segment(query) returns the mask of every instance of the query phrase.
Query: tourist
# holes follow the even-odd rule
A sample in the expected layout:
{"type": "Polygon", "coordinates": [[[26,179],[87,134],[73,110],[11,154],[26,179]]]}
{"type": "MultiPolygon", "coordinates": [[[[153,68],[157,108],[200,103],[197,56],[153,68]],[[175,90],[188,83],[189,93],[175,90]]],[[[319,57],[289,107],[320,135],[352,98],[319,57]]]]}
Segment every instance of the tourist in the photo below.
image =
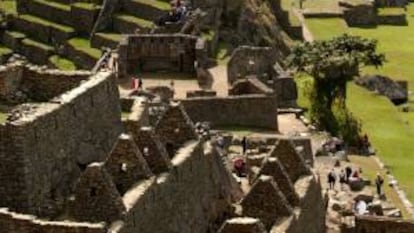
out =
{"type": "Polygon", "coordinates": [[[332,169],[328,174],[328,179],[329,189],[334,189],[335,187],[336,179],[336,175],[334,169],[332,169]]]}
{"type": "Polygon", "coordinates": [[[224,138],[220,133],[217,138],[217,144],[220,149],[224,150],[225,145],[224,140],[224,138]]]}
{"type": "Polygon", "coordinates": [[[367,211],[367,203],[365,201],[361,200],[360,200],[356,203],[355,210],[356,214],[359,215],[364,215],[367,211]]]}
{"type": "Polygon", "coordinates": [[[136,90],[137,90],[139,86],[139,82],[137,77],[132,77],[131,89],[136,90]]]}
{"type": "Polygon", "coordinates": [[[138,89],[141,90],[142,90],[143,86],[143,83],[142,78],[139,78],[138,81],[138,89]]]}
{"type": "Polygon", "coordinates": [[[245,163],[243,159],[242,158],[238,158],[234,160],[233,165],[235,171],[238,177],[244,177],[245,175],[245,163]]]}
{"type": "Polygon", "coordinates": [[[247,151],[247,147],[248,141],[247,143],[247,138],[244,136],[241,142],[242,147],[242,151],[243,155],[245,155],[247,151]]]}
{"type": "Polygon", "coordinates": [[[346,182],[347,182],[347,178],[346,178],[347,176],[344,170],[341,170],[339,179],[341,190],[343,190],[343,187],[346,182]]]}
{"type": "Polygon", "coordinates": [[[360,177],[360,174],[358,170],[355,170],[352,176],[352,178],[357,179],[361,178],[360,177]]]}
{"type": "Polygon", "coordinates": [[[346,182],[349,182],[349,180],[351,176],[352,172],[352,168],[349,166],[348,165],[345,169],[346,175],[346,182]]]}
{"type": "Polygon", "coordinates": [[[380,174],[381,173],[377,173],[376,179],[375,180],[376,188],[378,196],[381,196],[382,192],[382,186],[384,182],[384,180],[380,174]]]}

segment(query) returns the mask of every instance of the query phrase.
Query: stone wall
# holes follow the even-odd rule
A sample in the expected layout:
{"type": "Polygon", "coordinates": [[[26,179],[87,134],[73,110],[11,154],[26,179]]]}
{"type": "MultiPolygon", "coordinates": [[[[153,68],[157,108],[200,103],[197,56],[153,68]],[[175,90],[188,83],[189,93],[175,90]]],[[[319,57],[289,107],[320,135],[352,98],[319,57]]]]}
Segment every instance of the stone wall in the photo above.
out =
{"type": "Polygon", "coordinates": [[[232,197],[232,178],[222,163],[220,156],[208,143],[198,142],[191,142],[178,151],[177,155],[172,160],[173,166],[169,173],[162,174],[154,180],[143,182],[132,189],[124,195],[123,199],[128,200],[127,208],[128,212],[123,225],[117,232],[122,233],[130,233],[134,232],[147,233],[154,233],[177,232],[183,233],[208,232],[211,223],[222,218],[225,214],[229,212],[230,203],[234,201],[232,197]]]}
{"type": "Polygon", "coordinates": [[[355,220],[355,233],[384,233],[382,232],[391,233],[410,233],[414,232],[414,221],[398,219],[394,218],[375,216],[357,216],[355,220]]]}
{"type": "Polygon", "coordinates": [[[91,73],[86,71],[73,71],[69,72],[45,69],[35,66],[24,65],[16,63],[0,67],[0,96],[4,97],[18,91],[23,92],[31,101],[43,102],[47,101],[57,96],[78,86],[81,81],[88,79],[91,75],[91,73]]]}
{"type": "Polygon", "coordinates": [[[106,225],[100,224],[83,223],[71,222],[58,222],[46,221],[38,219],[35,216],[19,214],[11,212],[4,208],[0,208],[0,226],[1,232],[8,233],[30,233],[34,232],[49,233],[107,233],[106,225]]]}
{"type": "Polygon", "coordinates": [[[345,7],[344,12],[344,18],[346,22],[349,26],[363,26],[376,25],[377,21],[377,16],[376,11],[372,3],[363,4],[359,5],[352,5],[348,3],[340,2],[339,5],[345,7]]]}
{"type": "Polygon", "coordinates": [[[143,34],[139,35],[129,35],[120,42],[119,49],[119,72],[120,78],[139,71],[158,71],[162,70],[180,72],[186,72],[195,73],[195,63],[199,56],[200,51],[204,54],[204,43],[201,43],[197,37],[183,34],[143,34]]]}
{"type": "Polygon", "coordinates": [[[277,75],[273,67],[277,60],[276,54],[271,48],[267,47],[260,47],[240,46],[234,51],[228,64],[228,79],[229,83],[234,83],[238,79],[243,79],[249,75],[256,75],[260,81],[262,80],[262,76],[267,75],[271,80],[272,77],[277,75]]]}
{"type": "Polygon", "coordinates": [[[277,118],[277,104],[273,96],[255,95],[244,95],[245,96],[215,97],[203,97],[191,98],[180,100],[183,104],[186,111],[190,118],[194,122],[200,122],[207,121],[211,123],[213,127],[228,126],[259,127],[264,128],[268,128],[276,130],[278,129],[277,118]]]}
{"type": "Polygon", "coordinates": [[[46,103],[22,105],[11,113],[9,119],[4,125],[0,125],[2,136],[0,140],[0,159],[2,167],[0,171],[0,194],[4,197],[0,201],[0,206],[7,206],[14,210],[41,216],[45,215],[52,216],[59,213],[79,176],[81,168],[91,162],[105,160],[122,129],[119,102],[119,95],[114,75],[107,73],[98,73],[80,86],[46,103]]]}

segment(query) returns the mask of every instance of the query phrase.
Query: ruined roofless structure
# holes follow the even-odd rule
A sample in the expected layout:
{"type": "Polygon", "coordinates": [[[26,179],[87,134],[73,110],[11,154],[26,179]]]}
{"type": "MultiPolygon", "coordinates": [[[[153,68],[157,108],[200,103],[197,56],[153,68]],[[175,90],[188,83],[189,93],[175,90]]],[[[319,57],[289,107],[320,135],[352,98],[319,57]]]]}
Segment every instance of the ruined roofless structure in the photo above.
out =
{"type": "Polygon", "coordinates": [[[0,201],[0,232],[27,233],[94,233],[175,232],[179,233],[210,232],[279,232],[300,233],[306,228],[311,233],[323,232],[324,208],[319,184],[290,141],[280,140],[273,145],[257,174],[252,174],[252,189],[244,194],[225,164],[213,141],[195,135],[194,126],[181,103],[171,103],[160,115],[154,125],[149,124],[146,101],[138,103],[136,98],[127,103],[120,101],[116,81],[113,73],[103,72],[96,73],[51,71],[24,65],[11,65],[0,68],[0,90],[2,102],[12,106],[8,111],[8,117],[0,126],[0,193],[3,197],[0,201]],[[131,114],[121,122],[122,108],[131,108],[131,114]],[[271,167],[279,168],[283,178],[275,177],[271,167]],[[309,228],[309,221],[315,222],[309,228]]]}

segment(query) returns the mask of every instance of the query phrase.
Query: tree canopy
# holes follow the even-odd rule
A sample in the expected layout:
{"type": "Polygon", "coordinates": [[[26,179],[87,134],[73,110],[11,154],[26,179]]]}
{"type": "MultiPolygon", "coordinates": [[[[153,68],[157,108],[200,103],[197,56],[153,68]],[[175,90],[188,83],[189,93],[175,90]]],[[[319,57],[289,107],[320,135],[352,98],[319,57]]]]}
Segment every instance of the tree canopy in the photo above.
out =
{"type": "Polygon", "coordinates": [[[313,77],[313,89],[311,95],[311,119],[321,127],[331,131],[335,131],[334,127],[332,123],[335,119],[332,108],[335,100],[338,100],[342,109],[346,109],[345,103],[347,82],[359,75],[361,67],[366,66],[373,66],[378,67],[382,65],[385,60],[384,54],[377,53],[377,41],[372,39],[368,39],[357,36],[352,36],[346,34],[329,40],[322,41],[306,42],[299,44],[293,48],[291,53],[287,60],[287,65],[298,72],[305,73],[313,77]]]}

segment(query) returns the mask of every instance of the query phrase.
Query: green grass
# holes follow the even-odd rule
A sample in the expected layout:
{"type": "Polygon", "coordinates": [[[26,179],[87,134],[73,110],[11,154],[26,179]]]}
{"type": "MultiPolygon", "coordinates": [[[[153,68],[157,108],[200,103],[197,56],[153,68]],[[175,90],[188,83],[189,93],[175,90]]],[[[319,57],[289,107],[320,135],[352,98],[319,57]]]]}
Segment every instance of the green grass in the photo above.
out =
{"type": "Polygon", "coordinates": [[[69,71],[76,70],[76,68],[75,64],[71,61],[67,59],[61,57],[57,55],[54,55],[49,58],[49,62],[50,62],[55,65],[58,69],[63,70],[69,71]]]}
{"type": "Polygon", "coordinates": [[[78,2],[74,3],[71,5],[77,8],[81,8],[87,10],[95,10],[100,8],[100,6],[93,3],[78,2]]]}
{"type": "Polygon", "coordinates": [[[14,31],[7,31],[5,32],[15,38],[25,38],[26,36],[26,35],[20,32],[14,31]]]}
{"type": "Polygon", "coordinates": [[[219,64],[227,64],[229,61],[231,57],[231,55],[229,52],[229,44],[223,41],[219,41],[217,48],[216,55],[216,60],[217,60],[219,64]]]}
{"type": "Polygon", "coordinates": [[[281,8],[284,10],[288,12],[289,21],[291,26],[300,26],[301,24],[301,23],[296,15],[293,11],[293,8],[299,8],[297,7],[296,6],[296,0],[281,0],[281,8]]]}
{"type": "Polygon", "coordinates": [[[26,45],[33,46],[43,49],[43,50],[54,51],[54,48],[46,44],[41,43],[30,39],[26,39],[22,40],[22,43],[26,45]]]}
{"type": "Polygon", "coordinates": [[[6,14],[17,14],[16,1],[14,0],[7,0],[3,1],[0,1],[0,8],[4,10],[6,14]]]}
{"type": "Polygon", "coordinates": [[[13,51],[10,49],[2,45],[0,45],[0,55],[4,55],[11,54],[13,51]]]}
{"type": "Polygon", "coordinates": [[[70,33],[70,32],[74,32],[74,29],[70,27],[63,25],[54,23],[43,19],[35,16],[29,15],[25,14],[27,15],[20,15],[19,18],[33,23],[40,24],[46,26],[52,27],[59,30],[70,33]]]}
{"type": "Polygon", "coordinates": [[[0,124],[4,123],[5,121],[6,123],[7,118],[7,114],[3,112],[0,111],[0,124]]]}
{"type": "Polygon", "coordinates": [[[201,33],[201,37],[205,40],[211,41],[211,39],[212,41],[215,35],[216,35],[216,31],[211,29],[207,30],[209,31],[204,31],[201,33]]]}
{"type": "Polygon", "coordinates": [[[120,41],[122,38],[122,34],[112,33],[108,33],[104,32],[106,33],[98,33],[96,34],[104,38],[114,41],[120,41]]]}
{"type": "Polygon", "coordinates": [[[135,0],[133,1],[138,2],[142,4],[151,6],[158,9],[166,11],[171,9],[171,7],[169,3],[159,0],[135,0]]]}
{"type": "MultiPolygon", "coordinates": [[[[348,96],[347,103],[348,107],[353,113],[356,118],[360,119],[363,124],[363,131],[367,132],[382,161],[390,168],[392,172],[397,178],[401,186],[407,193],[411,201],[414,201],[414,173],[413,169],[414,165],[414,145],[413,141],[414,135],[414,113],[404,113],[398,110],[388,99],[370,92],[354,84],[350,84],[348,90],[348,96]]],[[[383,67],[377,70],[373,68],[366,68],[361,71],[364,73],[377,73],[385,75],[395,79],[405,79],[409,81],[409,87],[412,92],[414,88],[414,4],[412,3],[408,6],[407,13],[408,26],[393,26],[383,25],[373,28],[348,28],[344,20],[339,18],[331,19],[306,19],[306,23],[316,39],[328,39],[346,32],[353,35],[359,35],[365,37],[379,40],[378,51],[385,53],[387,60],[383,67]]],[[[303,95],[299,101],[302,104],[306,104],[303,95]]],[[[299,81],[299,88],[302,84],[299,81]]]]}
{"type": "Polygon", "coordinates": [[[69,39],[68,44],[72,46],[76,49],[82,51],[86,53],[94,58],[99,59],[102,53],[101,52],[99,49],[93,48],[90,46],[90,42],[88,39],[82,38],[74,38],[70,40],[69,39]]]}
{"type": "Polygon", "coordinates": [[[116,15],[116,19],[117,18],[121,20],[133,23],[139,25],[141,27],[147,28],[151,28],[155,26],[153,22],[140,18],[130,15],[116,15]]]}
{"type": "Polygon", "coordinates": [[[55,8],[66,11],[70,11],[70,5],[68,5],[52,1],[42,0],[33,0],[33,1],[44,5],[48,5],[54,8],[55,8]]]}

